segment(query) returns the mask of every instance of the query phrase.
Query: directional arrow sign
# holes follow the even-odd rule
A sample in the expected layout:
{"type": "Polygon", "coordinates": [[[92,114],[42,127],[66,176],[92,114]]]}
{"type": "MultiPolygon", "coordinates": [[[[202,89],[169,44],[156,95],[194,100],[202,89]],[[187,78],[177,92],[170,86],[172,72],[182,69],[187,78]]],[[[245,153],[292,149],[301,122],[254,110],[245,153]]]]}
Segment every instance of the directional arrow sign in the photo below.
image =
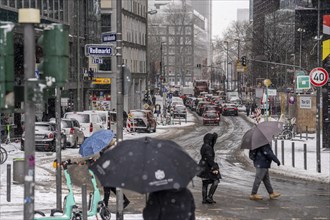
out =
{"type": "Polygon", "coordinates": [[[112,46],[103,44],[86,44],[85,47],[85,56],[92,56],[105,57],[109,57],[113,55],[112,52],[112,46]]]}

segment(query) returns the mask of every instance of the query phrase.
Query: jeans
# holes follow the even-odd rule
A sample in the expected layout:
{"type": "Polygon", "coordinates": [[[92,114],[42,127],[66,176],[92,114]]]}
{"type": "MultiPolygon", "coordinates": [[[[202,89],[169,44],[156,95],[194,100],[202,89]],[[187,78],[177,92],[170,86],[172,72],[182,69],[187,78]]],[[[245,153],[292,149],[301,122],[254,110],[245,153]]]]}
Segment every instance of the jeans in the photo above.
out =
{"type": "Polygon", "coordinates": [[[268,168],[256,168],[256,173],[255,180],[253,186],[251,195],[252,194],[257,194],[259,186],[263,180],[263,182],[269,194],[273,193],[273,189],[271,185],[270,180],[268,168]]]}

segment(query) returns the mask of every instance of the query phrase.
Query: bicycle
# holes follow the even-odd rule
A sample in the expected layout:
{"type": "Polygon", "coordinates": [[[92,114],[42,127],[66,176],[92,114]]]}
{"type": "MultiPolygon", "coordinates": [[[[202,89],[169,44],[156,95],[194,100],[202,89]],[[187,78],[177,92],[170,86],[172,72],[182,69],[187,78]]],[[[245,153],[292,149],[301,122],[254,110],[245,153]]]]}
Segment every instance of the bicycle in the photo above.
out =
{"type": "Polygon", "coordinates": [[[0,146],[0,164],[1,164],[5,163],[8,157],[8,153],[7,152],[5,148],[4,150],[4,148],[0,146]]]}
{"type": "Polygon", "coordinates": [[[286,118],[286,122],[281,133],[278,135],[278,139],[283,139],[288,140],[292,139],[293,136],[295,131],[295,126],[296,118],[294,117],[295,118],[287,119],[286,118]]]}

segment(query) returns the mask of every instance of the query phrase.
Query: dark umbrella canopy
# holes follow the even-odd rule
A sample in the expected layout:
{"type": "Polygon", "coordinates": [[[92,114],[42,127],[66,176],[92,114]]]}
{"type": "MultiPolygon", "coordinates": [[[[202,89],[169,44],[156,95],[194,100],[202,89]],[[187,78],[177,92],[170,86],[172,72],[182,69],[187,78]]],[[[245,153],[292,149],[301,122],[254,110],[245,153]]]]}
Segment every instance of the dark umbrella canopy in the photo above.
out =
{"type": "Polygon", "coordinates": [[[242,149],[248,149],[252,150],[258,148],[271,142],[273,137],[273,136],[277,136],[282,130],[283,126],[283,123],[279,122],[271,121],[267,121],[269,122],[262,122],[253,127],[245,133],[242,139],[241,148],[242,149]]]}
{"type": "Polygon", "coordinates": [[[100,157],[91,167],[103,186],[107,186],[118,187],[142,193],[146,193],[168,189],[176,189],[187,186],[191,179],[195,176],[198,171],[198,167],[197,164],[179,145],[172,141],[149,138],[141,138],[139,139],[123,141],[100,157]]]}

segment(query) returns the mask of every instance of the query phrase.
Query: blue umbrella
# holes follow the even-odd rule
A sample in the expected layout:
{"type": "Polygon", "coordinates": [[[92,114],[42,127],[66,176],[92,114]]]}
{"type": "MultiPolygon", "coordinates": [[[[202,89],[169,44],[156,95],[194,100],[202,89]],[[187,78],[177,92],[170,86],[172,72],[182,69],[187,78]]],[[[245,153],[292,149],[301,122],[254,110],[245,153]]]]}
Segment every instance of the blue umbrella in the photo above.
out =
{"type": "Polygon", "coordinates": [[[88,157],[93,155],[99,152],[103,149],[109,145],[114,137],[114,133],[110,130],[100,130],[93,133],[93,134],[84,141],[80,148],[79,153],[82,157],[88,157]]]}

